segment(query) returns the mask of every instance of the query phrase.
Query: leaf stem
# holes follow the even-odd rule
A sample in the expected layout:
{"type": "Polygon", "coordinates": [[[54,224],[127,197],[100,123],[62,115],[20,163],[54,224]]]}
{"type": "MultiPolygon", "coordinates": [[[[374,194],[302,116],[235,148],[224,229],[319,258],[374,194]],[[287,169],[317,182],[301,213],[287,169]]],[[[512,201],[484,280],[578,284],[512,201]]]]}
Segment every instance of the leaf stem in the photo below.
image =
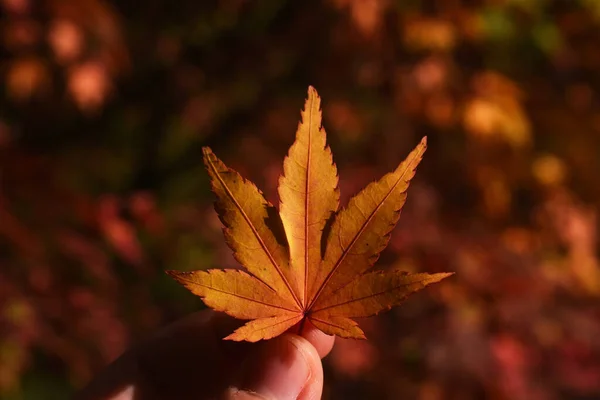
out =
{"type": "Polygon", "coordinates": [[[298,330],[298,335],[301,336],[304,330],[305,325],[306,317],[303,317],[300,323],[298,330]]]}

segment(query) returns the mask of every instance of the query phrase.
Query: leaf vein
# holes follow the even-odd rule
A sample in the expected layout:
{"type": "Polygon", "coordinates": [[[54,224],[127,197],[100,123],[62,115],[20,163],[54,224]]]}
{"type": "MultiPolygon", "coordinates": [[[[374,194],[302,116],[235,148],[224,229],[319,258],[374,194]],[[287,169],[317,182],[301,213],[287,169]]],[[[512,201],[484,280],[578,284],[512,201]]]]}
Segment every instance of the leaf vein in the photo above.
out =
{"type": "Polygon", "coordinates": [[[318,308],[314,310],[314,312],[321,311],[332,308],[338,307],[349,304],[362,301],[371,298],[379,296],[402,288],[414,284],[421,282],[412,282],[410,283],[405,283],[385,290],[361,297],[353,298],[350,300],[338,303],[328,306],[322,308],[318,308]]]}
{"type": "Polygon", "coordinates": [[[255,299],[245,296],[239,295],[239,294],[224,290],[215,288],[211,286],[204,284],[188,279],[184,278],[180,276],[178,279],[185,282],[207,288],[207,289],[211,290],[243,299],[248,301],[267,306],[288,311],[293,312],[298,312],[295,310],[289,309],[285,307],[269,303],[255,299]]]}
{"type": "MultiPolygon", "coordinates": [[[[296,302],[299,307],[301,306],[296,295],[292,289],[280,266],[276,262],[271,253],[248,216],[239,203],[227,185],[222,178],[219,172],[210,157],[208,157],[208,162],[215,173],[220,183],[234,203],[251,229],[263,249],[267,255],[270,261],[275,268],[296,302]]],[[[259,279],[261,282],[266,283],[259,279]]]]}
{"type": "MultiPolygon", "coordinates": [[[[319,288],[314,297],[309,308],[312,307],[328,283],[351,249],[365,230],[381,207],[389,197],[397,186],[403,179],[410,168],[406,168],[392,186],[381,201],[371,213],[366,221],[362,225],[352,240],[344,250],[342,254],[319,288]]],[[[413,160],[407,161],[408,166],[413,160]]],[[[419,154],[415,158],[421,155],[419,154]]]]}

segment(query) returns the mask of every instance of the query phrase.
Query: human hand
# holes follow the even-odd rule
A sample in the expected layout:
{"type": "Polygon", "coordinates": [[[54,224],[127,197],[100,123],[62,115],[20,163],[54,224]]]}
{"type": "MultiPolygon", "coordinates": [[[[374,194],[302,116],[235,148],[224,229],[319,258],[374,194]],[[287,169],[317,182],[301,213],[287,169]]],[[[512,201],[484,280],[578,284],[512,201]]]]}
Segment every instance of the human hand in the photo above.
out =
{"type": "Polygon", "coordinates": [[[320,400],[323,386],[323,373],[321,359],[328,354],[334,344],[334,337],[328,336],[311,326],[305,326],[302,337],[287,333],[271,340],[254,343],[225,341],[221,339],[243,323],[221,314],[206,310],[191,315],[167,327],[144,343],[128,351],[106,369],[75,397],[79,400],[162,400],[166,399],[285,400],[320,400]]]}

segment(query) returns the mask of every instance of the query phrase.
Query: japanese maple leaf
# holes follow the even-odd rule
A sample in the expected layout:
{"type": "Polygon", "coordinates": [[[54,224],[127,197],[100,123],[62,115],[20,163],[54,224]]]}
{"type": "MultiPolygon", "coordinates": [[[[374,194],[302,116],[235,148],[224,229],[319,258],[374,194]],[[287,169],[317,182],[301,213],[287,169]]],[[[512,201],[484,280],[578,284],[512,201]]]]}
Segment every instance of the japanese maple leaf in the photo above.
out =
{"type": "Polygon", "coordinates": [[[233,269],[184,272],[168,271],[170,275],[196,295],[201,296],[207,306],[237,318],[250,321],[224,339],[253,342],[278,336],[300,322],[301,328],[306,319],[327,334],[350,338],[366,338],[353,318],[371,316],[400,303],[410,294],[447,277],[452,273],[409,273],[397,271],[382,271],[368,272],[386,246],[406,199],[408,186],[426,149],[426,137],[420,143],[396,169],[369,185],[350,200],[346,207],[338,211],[339,197],[337,170],[321,124],[320,98],[314,88],[310,87],[295,139],[284,162],[284,173],[279,182],[280,212],[263,197],[262,192],[215,156],[209,148],[204,148],[204,161],[211,179],[211,186],[217,198],[215,208],[224,226],[224,236],[236,259],[247,271],[233,269]],[[285,234],[278,234],[282,225],[285,234]]]}

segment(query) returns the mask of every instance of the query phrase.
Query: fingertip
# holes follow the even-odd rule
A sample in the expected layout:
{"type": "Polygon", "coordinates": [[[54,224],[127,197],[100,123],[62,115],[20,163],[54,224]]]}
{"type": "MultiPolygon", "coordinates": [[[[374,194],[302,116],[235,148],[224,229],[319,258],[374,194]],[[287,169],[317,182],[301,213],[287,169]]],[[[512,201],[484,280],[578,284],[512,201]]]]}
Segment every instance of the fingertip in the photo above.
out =
{"type": "Polygon", "coordinates": [[[293,334],[284,334],[282,338],[290,342],[305,360],[311,371],[312,371],[314,366],[321,366],[321,358],[319,353],[315,346],[310,342],[307,338],[293,334]]]}
{"type": "MultiPolygon", "coordinates": [[[[304,356],[309,366],[310,374],[300,393],[297,397],[297,400],[317,400],[321,398],[323,387],[323,370],[321,358],[329,352],[331,348],[327,349],[327,344],[329,341],[324,339],[325,334],[318,330],[314,329],[305,331],[307,336],[287,335],[287,339],[294,341],[298,349],[304,356]],[[319,346],[324,355],[322,357],[321,353],[311,340],[319,346]]],[[[333,345],[333,341],[331,341],[331,346],[333,345]]]]}
{"type": "Polygon", "coordinates": [[[265,342],[262,349],[255,359],[247,364],[247,375],[242,382],[242,389],[259,396],[269,399],[285,400],[308,399],[318,399],[322,391],[323,373],[320,356],[316,348],[305,338],[291,334],[285,334],[272,340],[265,342]],[[311,396],[306,398],[305,392],[311,396]]]}
{"type": "Polygon", "coordinates": [[[311,322],[307,320],[303,331],[301,336],[307,340],[316,350],[320,358],[324,358],[329,354],[333,347],[335,339],[335,336],[331,335],[327,335],[314,326],[311,322]]]}

